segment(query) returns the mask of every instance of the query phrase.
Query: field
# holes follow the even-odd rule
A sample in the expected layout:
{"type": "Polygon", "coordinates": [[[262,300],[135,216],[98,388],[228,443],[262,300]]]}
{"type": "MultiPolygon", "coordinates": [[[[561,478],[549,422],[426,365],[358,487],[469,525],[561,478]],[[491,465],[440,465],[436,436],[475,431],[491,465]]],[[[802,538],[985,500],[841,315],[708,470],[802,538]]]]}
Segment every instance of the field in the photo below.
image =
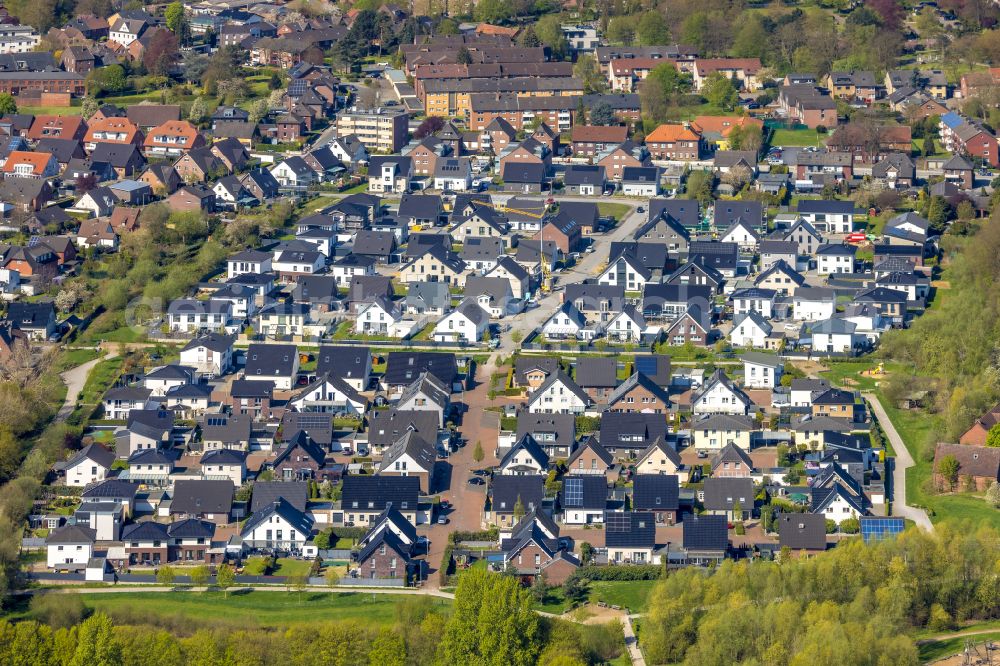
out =
{"type": "MultiPolygon", "coordinates": [[[[88,609],[108,613],[112,618],[133,619],[143,617],[191,623],[193,625],[255,627],[283,627],[295,624],[308,624],[340,619],[351,619],[367,623],[388,624],[395,620],[395,607],[402,602],[397,595],[364,593],[288,592],[283,590],[272,592],[230,592],[227,599],[222,592],[180,592],[162,593],[140,592],[121,594],[80,594],[88,609]]],[[[446,599],[435,599],[435,603],[451,605],[446,599]]]]}
{"type": "Polygon", "coordinates": [[[800,146],[802,147],[822,145],[825,135],[821,135],[812,129],[805,128],[792,130],[779,128],[773,131],[770,141],[770,145],[775,146],[800,146]]]}
{"type": "Polygon", "coordinates": [[[99,352],[94,349],[65,349],[57,358],[54,365],[56,371],[61,372],[76,367],[92,360],[99,356],[99,352]]]}

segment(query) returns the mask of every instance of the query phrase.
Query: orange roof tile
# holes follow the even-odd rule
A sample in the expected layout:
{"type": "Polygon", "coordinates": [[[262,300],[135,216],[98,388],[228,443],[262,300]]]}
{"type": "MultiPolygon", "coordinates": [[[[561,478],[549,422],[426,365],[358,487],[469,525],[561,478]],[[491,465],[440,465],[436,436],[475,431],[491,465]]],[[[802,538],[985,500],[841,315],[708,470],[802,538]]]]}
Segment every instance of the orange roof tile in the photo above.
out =
{"type": "Polygon", "coordinates": [[[663,124],[659,126],[645,138],[647,144],[652,143],[670,143],[678,141],[694,141],[699,139],[700,135],[691,127],[679,124],[663,124]]]}
{"type": "Polygon", "coordinates": [[[77,138],[84,123],[83,119],[78,115],[71,116],[67,115],[39,115],[34,118],[27,137],[33,140],[47,138],[64,138],[68,139],[77,138]]]}
{"type": "Polygon", "coordinates": [[[708,132],[720,134],[722,137],[728,136],[734,127],[739,126],[743,127],[752,126],[763,127],[763,122],[759,119],[748,116],[697,116],[692,123],[692,126],[696,128],[698,132],[703,134],[708,132]]]}
{"type": "Polygon", "coordinates": [[[32,166],[32,174],[40,176],[44,174],[46,167],[53,158],[51,153],[44,152],[12,151],[8,156],[3,168],[3,173],[10,173],[12,174],[16,172],[16,166],[28,164],[32,166]]]}
{"type": "Polygon", "coordinates": [[[160,145],[181,148],[189,148],[193,147],[198,136],[198,131],[190,122],[182,120],[176,121],[167,121],[150,130],[144,141],[144,145],[148,147],[160,145]],[[157,137],[172,136],[184,140],[168,143],[159,141],[157,137]]]}
{"type": "Polygon", "coordinates": [[[100,142],[129,144],[134,142],[139,131],[139,127],[124,117],[108,117],[92,121],[85,136],[85,142],[92,143],[100,142]],[[109,134],[115,135],[125,133],[125,139],[108,138],[109,134]],[[95,136],[100,133],[100,137],[95,136]]]}

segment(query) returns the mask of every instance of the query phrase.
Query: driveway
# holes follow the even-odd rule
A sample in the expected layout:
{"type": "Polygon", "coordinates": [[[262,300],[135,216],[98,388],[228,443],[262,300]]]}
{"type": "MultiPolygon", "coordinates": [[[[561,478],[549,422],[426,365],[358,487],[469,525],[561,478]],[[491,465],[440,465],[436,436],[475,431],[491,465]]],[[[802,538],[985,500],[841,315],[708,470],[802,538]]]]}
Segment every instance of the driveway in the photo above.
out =
{"type": "Polygon", "coordinates": [[[914,461],[903,440],[899,435],[884,409],[875,395],[871,393],[863,393],[862,397],[867,401],[892,445],[895,455],[892,471],[892,514],[909,519],[927,531],[933,531],[933,526],[925,510],[906,505],[906,470],[915,465],[914,461]]]}

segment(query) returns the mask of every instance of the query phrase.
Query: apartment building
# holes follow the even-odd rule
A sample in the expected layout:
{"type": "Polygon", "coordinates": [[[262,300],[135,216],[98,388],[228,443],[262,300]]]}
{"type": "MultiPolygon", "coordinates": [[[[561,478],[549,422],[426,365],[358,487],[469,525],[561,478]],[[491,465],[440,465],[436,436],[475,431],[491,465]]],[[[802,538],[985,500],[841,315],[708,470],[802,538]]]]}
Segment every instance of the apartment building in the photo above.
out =
{"type": "Polygon", "coordinates": [[[504,79],[446,79],[428,80],[423,83],[425,114],[446,117],[468,117],[471,109],[471,98],[477,94],[495,94],[520,97],[576,96],[583,95],[583,85],[580,79],[573,77],[517,77],[504,79]]]}
{"type": "Polygon", "coordinates": [[[508,122],[516,131],[526,129],[537,118],[559,133],[568,132],[573,126],[573,116],[581,97],[574,95],[552,95],[544,97],[524,97],[487,93],[471,95],[470,100],[468,123],[470,130],[479,132],[485,129],[495,118],[500,118],[508,122]]]}
{"type": "Polygon", "coordinates": [[[341,137],[353,135],[371,152],[396,153],[407,143],[409,115],[403,108],[379,108],[366,110],[353,108],[340,113],[337,123],[337,135],[341,137]]]}

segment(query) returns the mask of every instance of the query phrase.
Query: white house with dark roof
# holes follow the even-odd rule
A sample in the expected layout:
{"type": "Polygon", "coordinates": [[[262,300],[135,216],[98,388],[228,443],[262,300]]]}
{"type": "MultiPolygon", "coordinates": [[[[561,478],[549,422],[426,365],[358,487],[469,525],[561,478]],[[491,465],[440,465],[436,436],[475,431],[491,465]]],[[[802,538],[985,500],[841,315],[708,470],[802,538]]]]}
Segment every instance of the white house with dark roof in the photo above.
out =
{"type": "Polygon", "coordinates": [[[743,385],[748,388],[763,389],[772,389],[779,385],[783,371],[783,365],[780,358],[776,356],[754,352],[749,352],[742,355],[744,374],[743,385]]]}
{"type": "Polygon", "coordinates": [[[528,411],[532,413],[558,413],[583,414],[592,402],[589,396],[570,378],[560,370],[548,377],[548,379],[530,396],[528,403],[528,411]]]}
{"type": "Polygon", "coordinates": [[[276,389],[283,390],[290,390],[294,385],[299,368],[299,357],[296,345],[266,344],[253,343],[247,349],[244,375],[245,379],[260,381],[273,381],[276,389]]]}
{"type": "Polygon", "coordinates": [[[233,367],[233,347],[234,337],[215,333],[209,333],[193,340],[183,347],[180,353],[180,364],[193,368],[204,375],[217,376],[225,374],[233,367]]]}
{"type": "Polygon", "coordinates": [[[748,414],[753,403],[749,397],[727,377],[723,370],[718,369],[713,374],[692,397],[692,411],[696,414],[721,414],[744,415],[748,414]]]}
{"type": "Polygon", "coordinates": [[[115,459],[115,453],[98,444],[94,443],[83,448],[72,458],[60,466],[65,473],[66,485],[73,487],[85,487],[91,484],[104,480],[111,469],[115,459]]]}
{"type": "Polygon", "coordinates": [[[76,525],[66,525],[51,532],[46,539],[47,565],[50,569],[72,569],[77,570],[85,568],[93,553],[96,540],[96,531],[90,528],[76,525]]]}
{"type": "Polygon", "coordinates": [[[768,347],[767,341],[771,334],[773,329],[771,324],[759,313],[754,310],[735,318],[729,337],[734,346],[761,349],[768,347]]]}
{"type": "Polygon", "coordinates": [[[489,313],[475,300],[471,298],[466,298],[452,311],[439,320],[435,326],[433,333],[433,340],[441,342],[458,342],[475,343],[481,340],[489,325],[489,313]]]}
{"type": "Polygon", "coordinates": [[[817,274],[822,275],[828,275],[854,272],[854,264],[857,248],[851,245],[830,243],[823,245],[816,249],[817,263],[817,274]]]}

